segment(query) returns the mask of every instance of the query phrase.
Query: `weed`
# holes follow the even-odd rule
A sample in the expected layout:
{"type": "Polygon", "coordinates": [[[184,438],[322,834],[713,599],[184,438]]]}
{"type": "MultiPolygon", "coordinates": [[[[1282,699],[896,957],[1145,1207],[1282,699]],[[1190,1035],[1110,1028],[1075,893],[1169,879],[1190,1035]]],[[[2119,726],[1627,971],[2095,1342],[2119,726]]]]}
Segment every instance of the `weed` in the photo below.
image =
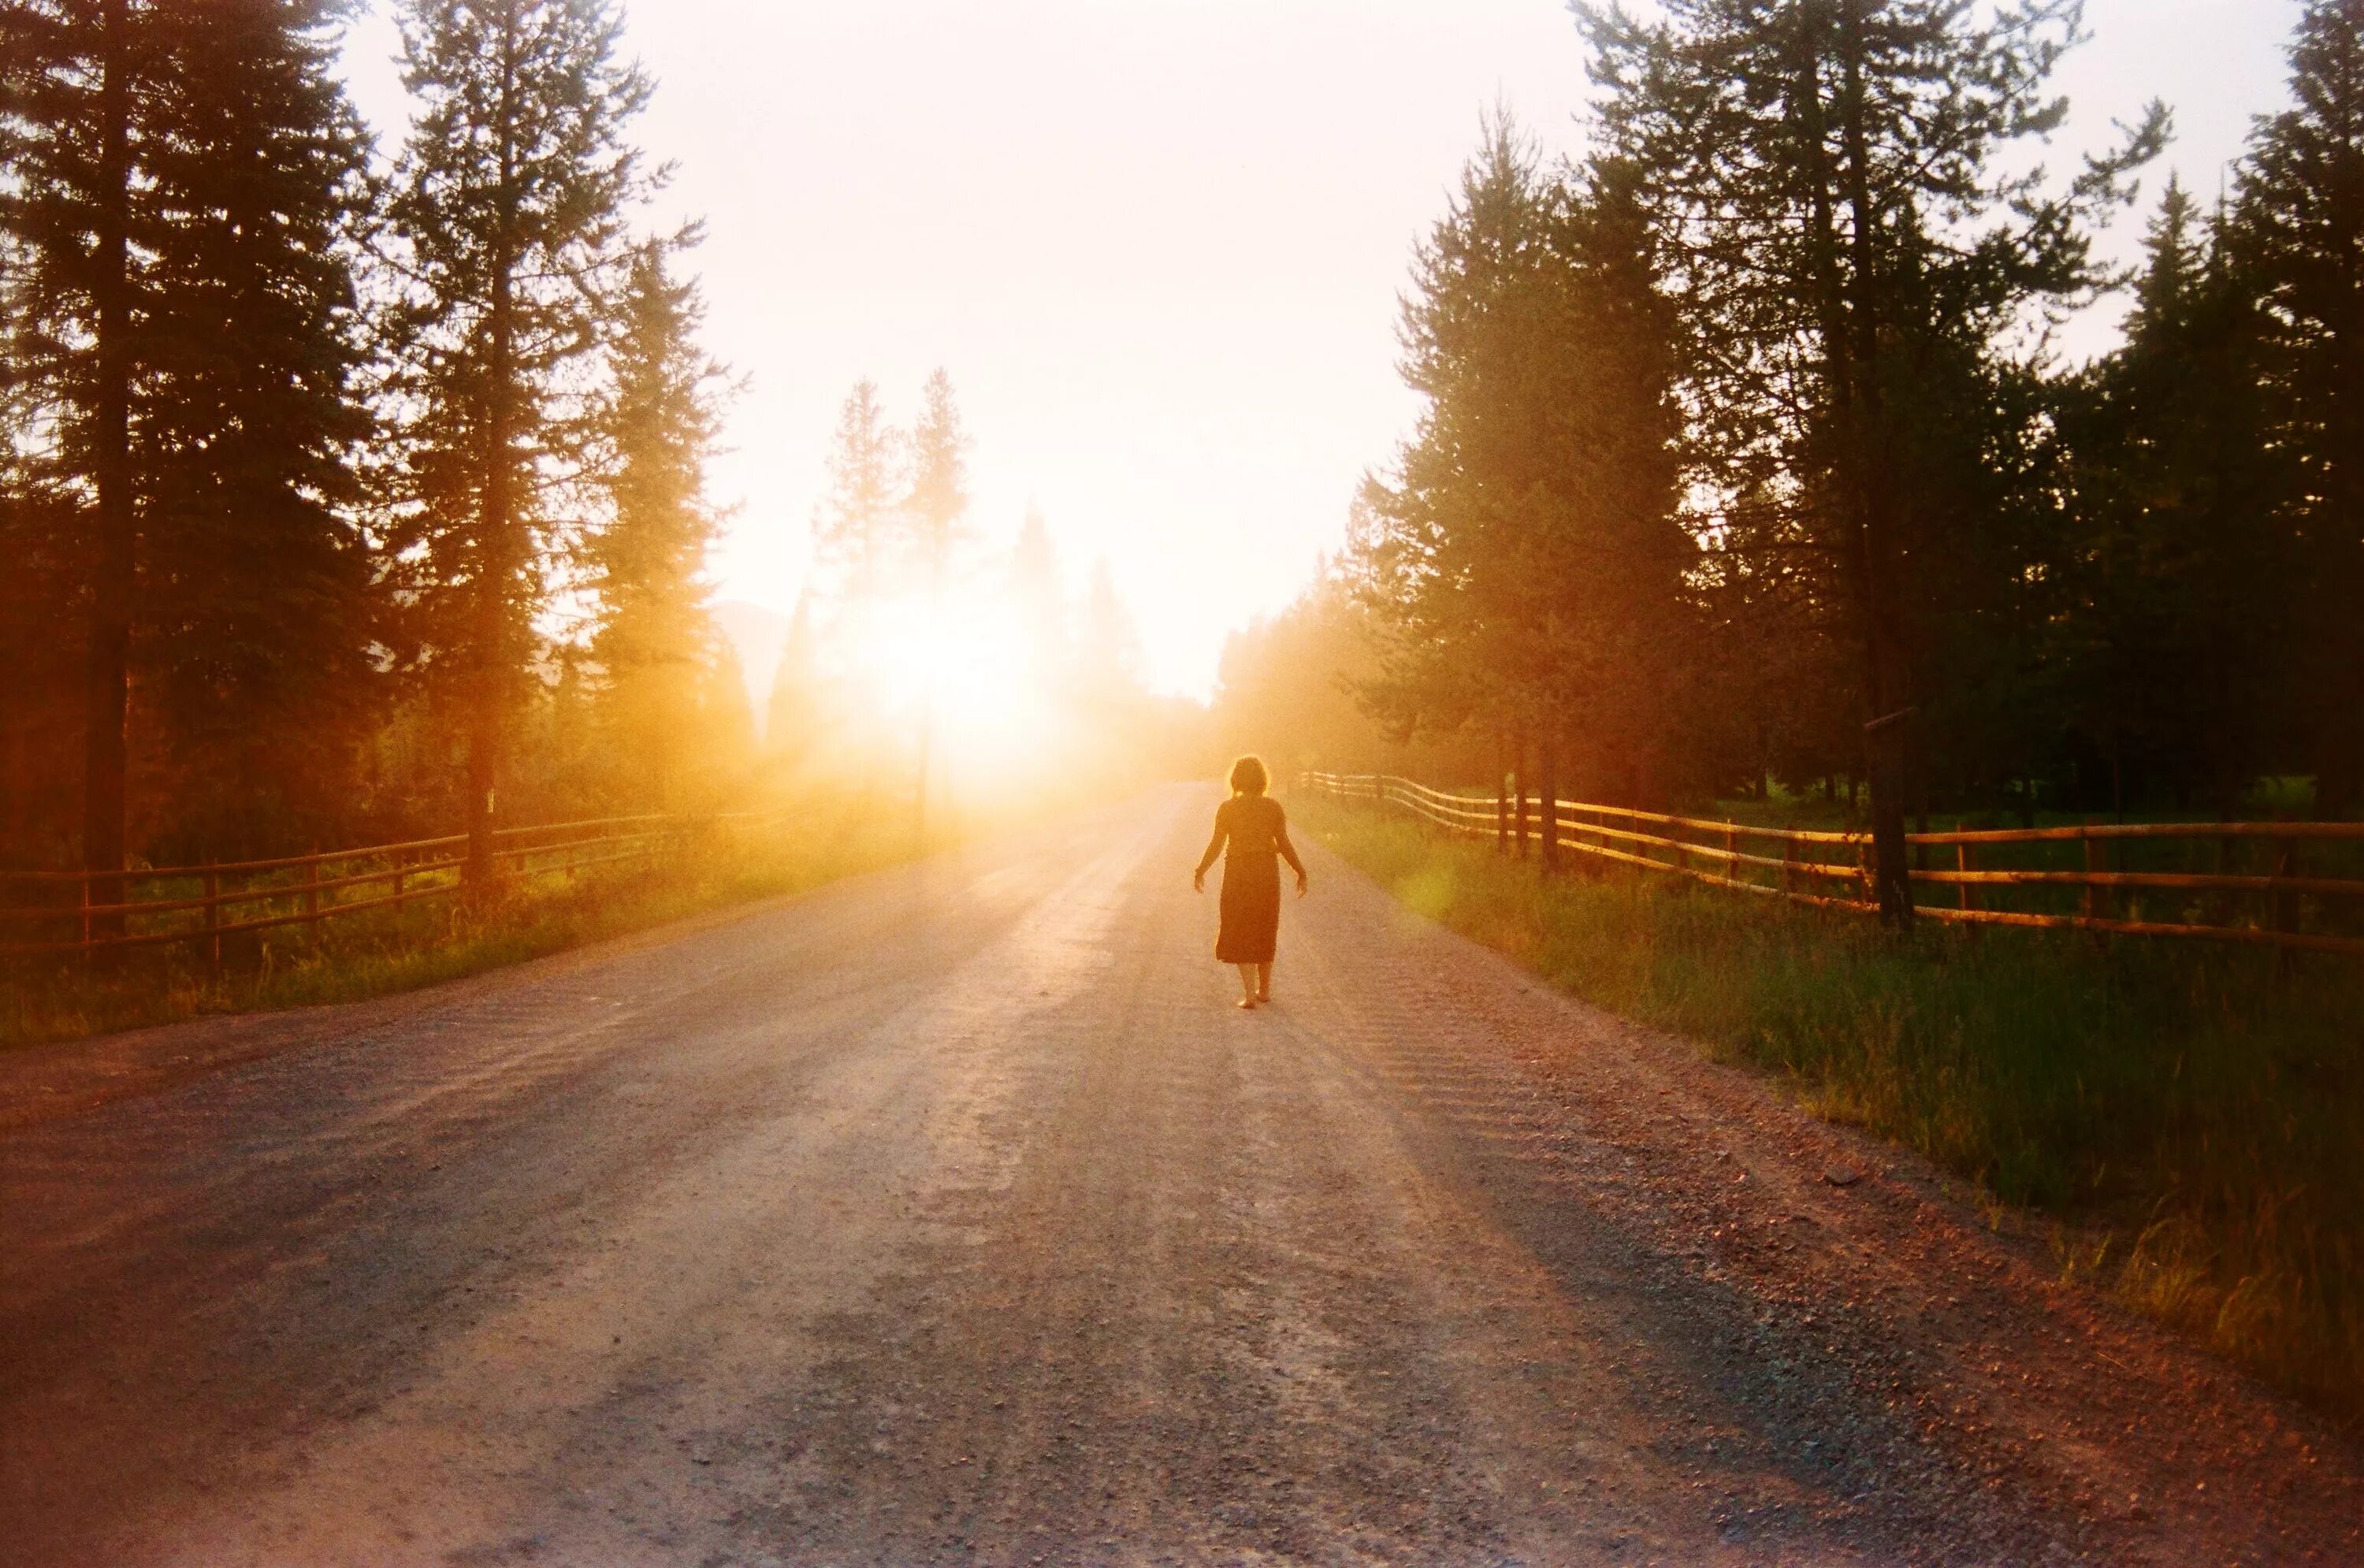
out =
{"type": "Polygon", "coordinates": [[[1992,1203],[2046,1210],[2085,1238],[2061,1255],[2064,1274],[2088,1280],[2340,1415],[2364,1419],[2364,972],[2338,957],[2278,969],[2269,955],[2187,942],[2099,941],[2045,932],[1929,929],[1900,940],[1862,917],[1776,906],[1679,882],[1620,873],[1540,879],[1532,864],[1499,859],[1490,848],[1317,797],[1291,806],[1323,840],[1428,916],[1520,959],[1561,988],[1611,1010],[1695,1038],[1718,1055],[1770,1070],[1815,1113],[1898,1140],[1980,1184],[1992,1203]]]}
{"type": "Polygon", "coordinates": [[[909,835],[878,826],[875,814],[831,803],[764,828],[742,829],[654,864],[622,864],[576,877],[552,872],[517,879],[496,899],[466,906],[446,897],[324,922],[316,940],[294,926],[247,939],[217,973],[203,963],[194,945],[132,950],[115,969],[95,971],[78,960],[0,961],[0,1050],[178,1020],[206,1013],[279,1008],[353,1000],[440,983],[729,906],[797,892],[909,855],[909,835]]]}

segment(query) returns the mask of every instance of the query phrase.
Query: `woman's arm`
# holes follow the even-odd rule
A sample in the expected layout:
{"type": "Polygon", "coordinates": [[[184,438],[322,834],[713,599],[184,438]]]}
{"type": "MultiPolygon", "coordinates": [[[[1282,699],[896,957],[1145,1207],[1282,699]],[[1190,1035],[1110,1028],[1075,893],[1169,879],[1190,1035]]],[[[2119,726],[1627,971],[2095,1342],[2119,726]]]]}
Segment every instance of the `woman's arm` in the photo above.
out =
{"type": "Polygon", "coordinates": [[[1306,893],[1309,884],[1307,872],[1288,837],[1285,817],[1276,804],[1276,849],[1296,873],[1300,896],[1306,893]]]}
{"type": "Polygon", "coordinates": [[[1218,807],[1212,835],[1200,861],[1194,871],[1192,878],[1194,891],[1202,891],[1205,873],[1221,854],[1228,834],[1229,821],[1224,807],[1218,807]]]}

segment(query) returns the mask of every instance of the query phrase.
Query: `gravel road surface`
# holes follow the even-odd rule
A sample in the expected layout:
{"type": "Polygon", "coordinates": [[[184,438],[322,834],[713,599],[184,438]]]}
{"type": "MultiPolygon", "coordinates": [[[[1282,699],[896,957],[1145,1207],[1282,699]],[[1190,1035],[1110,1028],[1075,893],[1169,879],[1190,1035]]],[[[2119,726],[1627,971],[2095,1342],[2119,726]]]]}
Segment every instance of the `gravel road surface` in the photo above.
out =
{"type": "Polygon", "coordinates": [[[1538,987],[1499,958],[1426,925],[1318,850],[1312,897],[1286,911],[1275,1007],[1246,1015],[1210,955],[1214,901],[1188,888],[1212,795],[1177,787],[1075,821],[790,900],[381,1003],[195,1024],[0,1058],[0,1558],[16,1564],[2358,1562],[2364,1561],[2364,1462],[2354,1446],[2176,1340],[2054,1282],[2045,1254],[1913,1158],[1798,1114],[1760,1081],[1538,987]]]}

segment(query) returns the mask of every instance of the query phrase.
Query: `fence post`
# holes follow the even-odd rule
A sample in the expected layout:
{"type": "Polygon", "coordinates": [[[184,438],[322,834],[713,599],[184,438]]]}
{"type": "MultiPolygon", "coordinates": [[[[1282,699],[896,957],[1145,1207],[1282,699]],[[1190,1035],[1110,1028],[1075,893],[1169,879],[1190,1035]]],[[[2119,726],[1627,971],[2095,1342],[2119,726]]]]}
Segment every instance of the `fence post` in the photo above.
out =
{"type": "MultiPolygon", "coordinates": [[[[1966,882],[1957,884],[1958,906],[1964,910],[1975,910],[1981,907],[1976,884],[1966,882]]],[[[1974,871],[1976,866],[1974,846],[1966,842],[1957,842],[1956,846],[1957,871],[1967,873],[1974,871]]]]}
{"type": "Polygon", "coordinates": [[[208,934],[206,940],[208,970],[217,972],[221,966],[222,956],[219,934],[219,875],[217,870],[210,866],[205,871],[203,882],[205,901],[205,926],[208,934]]]}
{"type": "MultiPolygon", "coordinates": [[[[2089,817],[2080,836],[2083,846],[2085,871],[2089,878],[2097,873],[2105,873],[2109,868],[2108,840],[2093,837],[2091,830],[2095,819],[2089,817]]],[[[2114,901],[2109,888],[2088,880],[2084,887],[2084,915],[2090,919],[2114,919],[2114,901]]]]}
{"type": "Polygon", "coordinates": [[[1876,905],[1878,901],[1870,861],[1871,846],[1868,839],[1860,838],[1856,840],[1857,881],[1858,885],[1857,902],[1868,907],[1876,905]]]}
{"type": "Polygon", "coordinates": [[[1539,743],[1539,818],[1541,871],[1545,879],[1557,874],[1560,861],[1558,839],[1556,757],[1555,738],[1548,732],[1539,743]]]}
{"type": "MultiPolygon", "coordinates": [[[[2277,936],[2295,933],[2300,926],[2298,895],[2293,892],[2277,886],[2269,895],[2269,928],[2277,936]]],[[[2297,843],[2292,839],[2275,840],[2271,876],[2278,881],[2296,875],[2297,843]]],[[[2292,949],[2279,940],[2274,943],[2278,968],[2288,962],[2292,949]]]]}
{"type": "Polygon", "coordinates": [[[1799,861],[1799,844],[1797,839],[1785,835],[1783,841],[1783,863],[1780,874],[1780,886],[1785,895],[1795,895],[1795,869],[1799,861]]]}

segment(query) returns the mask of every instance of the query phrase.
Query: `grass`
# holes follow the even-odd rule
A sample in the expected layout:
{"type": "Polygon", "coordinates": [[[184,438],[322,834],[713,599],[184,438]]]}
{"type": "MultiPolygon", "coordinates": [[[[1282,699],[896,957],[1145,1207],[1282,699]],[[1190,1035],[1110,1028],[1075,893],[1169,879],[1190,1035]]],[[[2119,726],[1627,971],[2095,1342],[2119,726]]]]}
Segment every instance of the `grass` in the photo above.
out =
{"type": "Polygon", "coordinates": [[[1300,798],[1292,808],[1326,842],[1425,916],[1513,956],[1562,989],[1625,1016],[1692,1037],[1723,1057],[1772,1072],[1813,1112],[1903,1141],[1982,1185],[1993,1199],[2052,1216],[2062,1273],[2094,1284],[2353,1424],[2364,1420],[2364,963],[2327,957],[2279,970],[2269,954],[2127,939],[2106,945],[2061,933],[1930,929],[1900,941],[1861,917],[1794,908],[1644,873],[1568,876],[1551,883],[1479,843],[1333,801],[1300,798]]]}
{"type": "Polygon", "coordinates": [[[326,922],[316,943],[297,926],[231,940],[220,973],[208,972],[193,945],[133,950],[112,973],[93,973],[74,959],[0,960],[0,1050],[174,1021],[209,1013],[270,1009],[360,999],[437,984],[725,906],[794,893],[909,857],[914,851],[907,830],[848,804],[826,806],[698,846],[667,863],[605,866],[573,878],[555,872],[518,878],[496,901],[471,907],[449,896],[326,922]]]}

